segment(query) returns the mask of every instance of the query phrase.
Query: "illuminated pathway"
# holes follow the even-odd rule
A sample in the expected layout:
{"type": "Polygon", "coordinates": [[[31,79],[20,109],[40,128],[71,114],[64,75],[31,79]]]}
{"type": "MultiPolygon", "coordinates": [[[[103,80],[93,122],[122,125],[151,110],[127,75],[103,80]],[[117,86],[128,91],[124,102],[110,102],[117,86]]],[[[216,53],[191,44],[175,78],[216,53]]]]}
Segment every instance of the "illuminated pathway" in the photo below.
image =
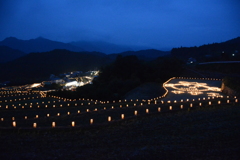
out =
{"type": "Polygon", "coordinates": [[[168,93],[165,98],[162,99],[165,100],[176,100],[178,101],[182,99],[184,100],[189,99],[195,99],[205,97],[210,97],[214,96],[214,97],[223,95],[221,92],[221,85],[222,81],[218,80],[211,80],[191,79],[173,79],[168,82],[169,83],[164,84],[165,87],[168,91],[168,93]]]}

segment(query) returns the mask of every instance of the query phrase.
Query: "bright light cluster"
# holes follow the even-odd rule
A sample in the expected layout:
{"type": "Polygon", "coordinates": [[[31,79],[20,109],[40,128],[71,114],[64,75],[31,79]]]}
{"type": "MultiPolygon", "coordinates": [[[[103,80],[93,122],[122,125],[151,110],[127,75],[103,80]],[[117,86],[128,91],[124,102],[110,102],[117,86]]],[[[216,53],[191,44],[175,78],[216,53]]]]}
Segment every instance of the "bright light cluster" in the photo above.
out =
{"type": "Polygon", "coordinates": [[[207,85],[207,83],[190,82],[188,81],[180,81],[177,83],[169,83],[165,84],[164,83],[165,87],[169,87],[175,90],[171,91],[172,93],[176,94],[180,94],[187,93],[193,95],[197,95],[204,94],[203,92],[211,91],[207,93],[210,96],[219,96],[219,93],[214,93],[216,92],[220,92],[221,90],[220,88],[216,87],[212,87],[207,85]],[[212,92],[213,91],[215,92],[212,92]]]}

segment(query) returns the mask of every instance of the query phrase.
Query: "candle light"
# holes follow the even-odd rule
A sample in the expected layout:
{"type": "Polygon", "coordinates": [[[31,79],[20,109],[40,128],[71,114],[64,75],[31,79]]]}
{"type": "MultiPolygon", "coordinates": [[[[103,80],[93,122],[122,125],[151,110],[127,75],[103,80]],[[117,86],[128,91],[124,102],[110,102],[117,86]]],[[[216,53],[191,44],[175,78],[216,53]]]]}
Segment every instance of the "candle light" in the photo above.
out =
{"type": "Polygon", "coordinates": [[[53,128],[56,127],[56,123],[54,122],[52,122],[52,126],[53,128]]]}
{"type": "Polygon", "coordinates": [[[37,123],[33,123],[33,128],[36,128],[37,127],[37,123]]]}
{"type": "Polygon", "coordinates": [[[124,114],[121,114],[121,119],[124,119],[124,114]]]}
{"type": "Polygon", "coordinates": [[[108,120],[110,123],[111,119],[111,116],[108,116],[108,120]]]}
{"type": "Polygon", "coordinates": [[[146,109],[146,113],[149,113],[149,109],[146,109]]]}
{"type": "Polygon", "coordinates": [[[135,110],[134,113],[135,117],[137,114],[137,110],[135,110]]]}
{"type": "Polygon", "coordinates": [[[13,121],[12,123],[13,127],[16,127],[16,121],[13,121]]]}
{"type": "Polygon", "coordinates": [[[183,105],[180,105],[180,108],[183,109],[183,105]]]}
{"type": "Polygon", "coordinates": [[[162,111],[161,110],[160,106],[159,108],[158,106],[158,112],[162,111]]]}
{"type": "Polygon", "coordinates": [[[90,124],[93,124],[93,119],[90,119],[90,124]]]}
{"type": "Polygon", "coordinates": [[[71,123],[72,127],[75,127],[75,122],[73,120],[71,123]]]}
{"type": "Polygon", "coordinates": [[[169,106],[169,110],[172,110],[172,106],[169,106]]]}

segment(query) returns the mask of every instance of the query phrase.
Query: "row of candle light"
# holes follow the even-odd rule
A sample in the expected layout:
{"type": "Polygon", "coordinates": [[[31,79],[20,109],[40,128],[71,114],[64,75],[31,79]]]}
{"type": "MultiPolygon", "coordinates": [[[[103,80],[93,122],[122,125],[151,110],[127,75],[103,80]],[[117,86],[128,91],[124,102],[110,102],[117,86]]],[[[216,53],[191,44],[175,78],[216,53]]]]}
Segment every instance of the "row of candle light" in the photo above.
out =
{"type": "MultiPolygon", "coordinates": [[[[12,117],[13,123],[12,121],[12,126],[15,127],[16,127],[16,124],[15,117],[12,117]]],[[[135,110],[134,113],[135,116],[139,115],[138,114],[138,110],[135,110]]],[[[112,117],[110,116],[108,116],[108,120],[109,122],[112,121],[112,117]]],[[[37,127],[37,123],[35,123],[37,122],[33,123],[33,128],[36,128],[37,127]]],[[[148,114],[150,112],[148,108],[145,109],[146,114],[148,114]]],[[[56,123],[54,122],[52,122],[52,127],[56,127],[56,123]]],[[[121,114],[121,119],[124,119],[125,118],[124,114],[121,114]]],[[[184,106],[182,103],[180,106],[180,109],[183,109],[184,107],[184,106]]],[[[157,111],[160,112],[161,112],[161,107],[158,107],[157,111]]],[[[76,126],[75,125],[75,123],[73,120],[72,122],[72,127],[76,126]]],[[[93,124],[93,121],[95,120],[91,119],[90,120],[90,124],[93,124]]],[[[193,107],[193,103],[191,103],[190,102],[189,107],[193,107]]],[[[169,110],[172,110],[173,108],[173,106],[169,106],[169,110]]],[[[209,100],[208,105],[212,105],[212,102],[210,101],[209,100]]],[[[198,106],[202,106],[202,105],[201,101],[198,105],[198,106]]],[[[239,99],[235,99],[234,103],[235,101],[237,104],[238,100],[239,99]]],[[[221,101],[218,101],[217,104],[221,104],[221,101]]],[[[36,114],[35,118],[39,118],[38,114],[37,116],[36,114]]],[[[230,103],[230,100],[227,100],[227,103],[230,103]]],[[[67,115],[70,115],[70,112],[67,112],[67,115]]],[[[51,114],[47,114],[47,117],[51,116],[49,115],[51,114]]],[[[60,113],[58,113],[57,116],[60,116],[60,113]]],[[[5,119],[1,118],[1,122],[2,121],[5,119]]],[[[27,119],[27,117],[26,115],[24,119],[27,119]]],[[[89,112],[89,109],[87,109],[87,112],[89,112]]],[[[80,113],[80,110],[78,110],[78,113],[80,113]]]]}

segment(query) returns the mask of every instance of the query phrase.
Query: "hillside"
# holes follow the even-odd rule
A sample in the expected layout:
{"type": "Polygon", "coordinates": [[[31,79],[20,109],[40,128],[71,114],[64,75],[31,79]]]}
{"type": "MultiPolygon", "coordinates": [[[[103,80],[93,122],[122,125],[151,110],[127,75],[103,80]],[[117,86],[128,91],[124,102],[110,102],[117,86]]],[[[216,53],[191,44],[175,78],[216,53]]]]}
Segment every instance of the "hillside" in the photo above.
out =
{"type": "Polygon", "coordinates": [[[197,61],[200,62],[208,61],[227,60],[239,60],[240,58],[240,37],[239,37],[220,43],[216,43],[205,45],[204,45],[197,47],[187,47],[173,48],[171,51],[171,55],[175,56],[186,61],[191,57],[196,58],[197,61]],[[223,52],[224,50],[224,54],[223,52]],[[233,55],[234,53],[234,57],[233,55]]]}
{"type": "Polygon", "coordinates": [[[0,81],[6,81],[6,80],[23,82],[32,81],[39,81],[43,80],[47,78],[52,74],[58,74],[76,70],[83,71],[98,69],[102,66],[110,63],[110,60],[105,56],[98,55],[96,52],[73,52],[65,50],[52,50],[54,51],[39,53],[31,53],[25,56],[19,58],[13,61],[0,65],[0,81]]]}
{"type": "Polygon", "coordinates": [[[0,63],[4,63],[10,61],[11,61],[22,56],[26,55],[25,53],[19,50],[13,49],[9,47],[5,46],[0,46],[0,63]]]}
{"type": "Polygon", "coordinates": [[[119,45],[111,43],[100,41],[79,41],[75,42],[71,42],[70,44],[84,49],[86,51],[96,51],[108,54],[114,53],[118,53],[126,51],[133,50],[134,48],[127,46],[119,45]]]}
{"type": "Polygon", "coordinates": [[[127,56],[135,55],[136,56],[140,59],[143,60],[151,60],[155,59],[159,57],[165,56],[170,54],[170,52],[166,51],[162,51],[153,49],[149,49],[147,50],[132,51],[128,51],[116,54],[112,54],[108,55],[111,59],[115,59],[118,55],[127,56]]]}
{"type": "Polygon", "coordinates": [[[66,49],[72,51],[82,51],[84,50],[80,48],[72,45],[70,44],[54,41],[49,40],[41,37],[35,39],[25,40],[21,40],[14,37],[9,37],[0,42],[0,46],[4,45],[10,47],[14,49],[17,49],[21,51],[26,53],[37,52],[45,52],[50,51],[56,49],[66,49]]]}

